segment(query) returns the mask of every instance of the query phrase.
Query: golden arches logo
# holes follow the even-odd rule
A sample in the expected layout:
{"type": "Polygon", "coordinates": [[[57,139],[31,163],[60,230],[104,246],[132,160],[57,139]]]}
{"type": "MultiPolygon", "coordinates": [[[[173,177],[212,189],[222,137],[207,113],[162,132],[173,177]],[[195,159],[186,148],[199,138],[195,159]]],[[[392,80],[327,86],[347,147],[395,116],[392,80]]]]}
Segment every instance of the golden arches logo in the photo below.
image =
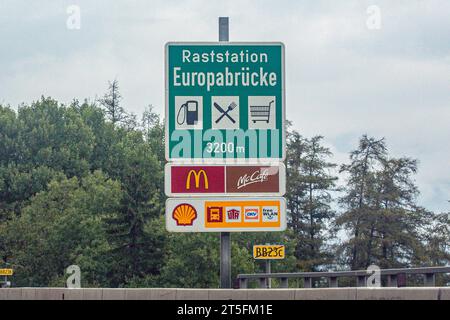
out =
{"type": "Polygon", "coordinates": [[[197,190],[200,186],[200,177],[203,176],[204,186],[204,188],[207,190],[209,188],[208,177],[206,173],[203,169],[202,169],[198,171],[194,170],[190,170],[187,176],[186,184],[186,188],[188,191],[191,187],[191,178],[192,174],[194,176],[195,184],[195,188],[197,188],[197,190]]]}

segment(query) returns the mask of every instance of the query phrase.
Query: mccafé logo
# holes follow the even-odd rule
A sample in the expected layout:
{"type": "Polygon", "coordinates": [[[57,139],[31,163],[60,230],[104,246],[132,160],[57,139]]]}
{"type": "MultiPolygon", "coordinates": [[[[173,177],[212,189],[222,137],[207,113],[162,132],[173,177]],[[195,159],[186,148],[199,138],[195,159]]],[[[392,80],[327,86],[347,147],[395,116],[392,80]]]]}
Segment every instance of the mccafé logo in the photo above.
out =
{"type": "Polygon", "coordinates": [[[226,169],[226,189],[227,193],[276,193],[280,192],[280,166],[228,166],[226,169]]]}
{"type": "Polygon", "coordinates": [[[201,175],[203,177],[204,189],[208,191],[209,185],[207,173],[202,169],[198,171],[194,170],[190,170],[187,176],[186,183],[186,189],[189,190],[190,190],[191,186],[191,180],[192,176],[194,176],[195,186],[196,189],[200,188],[200,179],[201,175]]]}
{"type": "Polygon", "coordinates": [[[268,169],[263,169],[255,171],[251,174],[246,174],[242,176],[240,176],[238,180],[236,185],[237,189],[240,189],[254,183],[262,183],[268,181],[268,175],[269,177],[268,169]]]}

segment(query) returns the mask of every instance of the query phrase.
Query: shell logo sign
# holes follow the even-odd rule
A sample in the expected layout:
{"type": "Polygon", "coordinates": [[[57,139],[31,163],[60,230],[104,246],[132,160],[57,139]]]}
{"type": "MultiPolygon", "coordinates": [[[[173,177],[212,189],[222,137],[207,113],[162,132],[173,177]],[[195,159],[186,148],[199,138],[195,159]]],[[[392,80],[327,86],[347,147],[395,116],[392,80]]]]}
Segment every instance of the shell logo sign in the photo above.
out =
{"type": "Polygon", "coordinates": [[[185,199],[169,198],[166,202],[166,210],[171,213],[166,220],[166,230],[173,232],[227,232],[282,231],[286,229],[286,206],[285,199],[277,197],[257,198],[236,198],[232,199],[216,198],[197,198],[185,199]]]}
{"type": "Polygon", "coordinates": [[[193,225],[193,221],[197,218],[197,211],[192,205],[184,203],[179,205],[173,210],[172,218],[176,221],[177,226],[191,226],[193,225]]]}

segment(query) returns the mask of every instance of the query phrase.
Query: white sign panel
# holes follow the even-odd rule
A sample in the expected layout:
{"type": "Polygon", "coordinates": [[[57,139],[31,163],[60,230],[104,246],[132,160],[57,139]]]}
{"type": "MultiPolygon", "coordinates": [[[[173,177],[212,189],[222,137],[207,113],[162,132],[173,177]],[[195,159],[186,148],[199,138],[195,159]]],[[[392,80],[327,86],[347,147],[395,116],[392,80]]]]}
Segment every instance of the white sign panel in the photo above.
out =
{"type": "Polygon", "coordinates": [[[166,202],[166,229],[170,232],[247,232],[270,231],[284,231],[286,228],[286,203],[284,198],[277,197],[251,198],[244,198],[184,198],[169,198],[166,202]]]}

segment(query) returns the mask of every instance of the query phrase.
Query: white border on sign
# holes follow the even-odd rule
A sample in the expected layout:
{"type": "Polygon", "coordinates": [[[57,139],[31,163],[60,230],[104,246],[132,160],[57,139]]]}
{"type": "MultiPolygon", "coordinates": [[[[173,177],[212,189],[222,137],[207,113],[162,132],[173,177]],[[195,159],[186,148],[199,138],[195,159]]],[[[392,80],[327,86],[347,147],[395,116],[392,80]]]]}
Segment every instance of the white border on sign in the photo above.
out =
{"type": "Polygon", "coordinates": [[[286,113],[285,74],[285,45],[281,42],[167,42],[165,45],[165,155],[166,161],[185,163],[192,163],[195,161],[203,161],[206,163],[241,163],[244,161],[262,162],[279,161],[283,162],[286,158],[286,113]],[[168,47],[173,45],[174,46],[188,45],[192,46],[211,45],[229,46],[236,45],[269,46],[281,46],[281,61],[282,65],[281,68],[282,88],[281,86],[282,94],[282,129],[281,127],[282,135],[282,158],[219,158],[221,159],[213,158],[170,158],[169,151],[169,119],[168,115],[169,101],[169,84],[168,47]]]}

